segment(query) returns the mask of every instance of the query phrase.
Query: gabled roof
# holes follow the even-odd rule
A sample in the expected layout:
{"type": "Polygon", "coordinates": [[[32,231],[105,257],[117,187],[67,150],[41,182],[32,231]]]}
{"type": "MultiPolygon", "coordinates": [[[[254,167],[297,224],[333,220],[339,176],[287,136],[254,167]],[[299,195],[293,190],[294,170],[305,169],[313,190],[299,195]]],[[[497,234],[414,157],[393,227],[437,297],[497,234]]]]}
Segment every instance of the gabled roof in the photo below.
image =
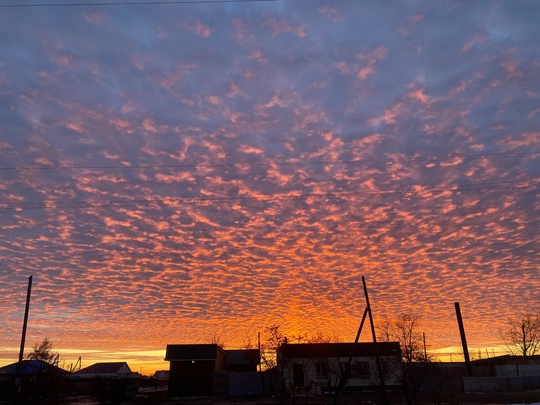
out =
{"type": "Polygon", "coordinates": [[[260,353],[258,349],[244,349],[240,350],[225,350],[227,357],[227,365],[258,365],[260,361],[260,353]]]}
{"type": "MultiPolygon", "coordinates": [[[[28,375],[44,373],[50,373],[52,372],[62,374],[67,374],[68,372],[56,366],[41,360],[23,360],[19,369],[19,373],[23,375],[28,375]]],[[[11,364],[0,368],[0,375],[11,375],[15,376],[17,374],[17,370],[18,362],[11,364]]]]}
{"type": "Polygon", "coordinates": [[[398,342],[381,342],[376,344],[371,342],[360,342],[354,348],[354,343],[311,343],[295,344],[287,343],[282,345],[280,351],[281,358],[317,358],[340,357],[349,357],[354,352],[354,357],[375,356],[377,348],[380,356],[400,356],[400,346],[398,342]]]}
{"type": "Polygon", "coordinates": [[[224,353],[226,352],[216,344],[173,344],[171,345],[167,345],[165,359],[167,361],[213,360],[217,359],[218,352],[224,353]]]}
{"type": "Polygon", "coordinates": [[[153,375],[154,378],[164,379],[168,379],[169,377],[169,370],[157,370],[153,375]]]}
{"type": "Polygon", "coordinates": [[[100,375],[123,374],[128,374],[132,372],[126,362],[106,362],[104,363],[96,363],[92,365],[77,371],[74,375],[100,375]]]}

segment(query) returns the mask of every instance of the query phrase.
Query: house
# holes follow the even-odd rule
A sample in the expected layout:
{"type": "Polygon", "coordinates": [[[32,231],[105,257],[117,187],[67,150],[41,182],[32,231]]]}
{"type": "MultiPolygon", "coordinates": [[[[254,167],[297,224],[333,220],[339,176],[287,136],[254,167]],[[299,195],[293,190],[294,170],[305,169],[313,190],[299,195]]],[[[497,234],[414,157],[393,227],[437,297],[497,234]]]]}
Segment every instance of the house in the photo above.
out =
{"type": "Polygon", "coordinates": [[[258,349],[238,350],[224,350],[216,344],[175,344],[167,346],[165,360],[170,362],[169,381],[169,397],[186,396],[209,396],[213,395],[236,396],[259,395],[263,393],[262,375],[258,371],[260,360],[260,353],[258,349]]]}
{"type": "Polygon", "coordinates": [[[48,374],[65,375],[69,372],[49,363],[42,360],[24,360],[20,363],[20,367],[18,362],[10,364],[0,368],[0,378],[14,377],[18,374],[22,376],[34,376],[40,374],[48,374]]]}
{"type": "Polygon", "coordinates": [[[79,394],[88,394],[98,396],[101,401],[113,401],[133,398],[136,394],[140,386],[140,375],[132,371],[126,362],[106,362],[102,363],[95,363],[76,372],[71,376],[71,390],[79,394]]]}
{"type": "Polygon", "coordinates": [[[38,396],[52,400],[59,397],[63,381],[69,372],[49,363],[41,360],[23,360],[21,363],[17,362],[0,368],[0,401],[14,401],[18,397],[22,400],[29,400],[38,396]]]}
{"type": "Polygon", "coordinates": [[[336,392],[337,388],[343,383],[346,390],[360,390],[373,389],[380,384],[376,359],[378,353],[386,388],[396,388],[400,386],[401,366],[401,354],[399,342],[383,342],[381,343],[331,343],[283,344],[277,352],[277,358],[278,366],[282,373],[285,391],[290,395],[322,394],[326,392],[336,392]],[[349,370],[348,379],[344,382],[345,370],[349,370]],[[347,363],[351,357],[350,369],[347,363]]]}
{"type": "Polygon", "coordinates": [[[169,378],[169,371],[167,370],[158,370],[153,374],[153,378],[155,378],[159,380],[168,380],[169,378]]]}
{"type": "Polygon", "coordinates": [[[73,374],[74,378],[93,378],[97,377],[106,378],[129,378],[134,375],[126,362],[106,362],[104,363],[96,363],[90,366],[84,368],[78,371],[73,374]]]}
{"type": "Polygon", "coordinates": [[[182,396],[207,396],[214,394],[214,373],[217,371],[226,371],[226,352],[216,344],[174,344],[172,345],[167,345],[166,351],[165,360],[170,362],[168,395],[171,397],[182,396]]]}

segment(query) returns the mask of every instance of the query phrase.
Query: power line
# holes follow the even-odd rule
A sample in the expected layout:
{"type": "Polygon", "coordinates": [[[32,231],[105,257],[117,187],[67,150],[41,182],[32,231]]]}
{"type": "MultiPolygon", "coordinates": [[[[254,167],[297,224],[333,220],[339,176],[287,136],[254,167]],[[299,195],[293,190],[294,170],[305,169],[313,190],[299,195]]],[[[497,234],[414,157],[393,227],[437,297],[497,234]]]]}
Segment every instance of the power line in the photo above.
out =
{"type": "MultiPolygon", "coordinates": [[[[167,206],[183,204],[212,203],[255,203],[305,200],[311,198],[326,198],[330,199],[360,196],[384,196],[418,194],[414,189],[404,189],[402,190],[323,193],[309,193],[294,195],[289,195],[261,197],[245,197],[241,196],[231,197],[170,197],[124,200],[95,200],[53,201],[0,203],[0,210],[54,209],[108,208],[134,207],[154,205],[167,206]]],[[[535,188],[540,186],[539,184],[517,186],[513,185],[502,186],[498,183],[478,183],[458,186],[452,188],[423,188],[422,191],[443,192],[466,192],[500,190],[514,190],[535,188]],[[476,188],[472,186],[482,186],[476,188]]]]}
{"type": "Polygon", "coordinates": [[[533,155],[533,153],[522,152],[520,153],[468,154],[470,155],[428,156],[412,157],[400,159],[379,159],[375,158],[351,160],[328,160],[296,162],[243,162],[212,164],[182,164],[160,165],[143,165],[121,166],[106,165],[98,166],[50,166],[46,167],[32,166],[12,166],[0,167],[0,171],[18,170],[23,171],[35,171],[42,170],[46,171],[59,170],[134,170],[157,169],[185,169],[211,167],[211,168],[226,167],[237,167],[250,166],[259,167],[276,166],[281,167],[285,166],[316,165],[340,165],[368,163],[372,162],[377,163],[393,164],[402,162],[419,163],[439,162],[460,159],[468,160],[472,159],[491,158],[506,159],[533,155]]]}
{"type": "Polygon", "coordinates": [[[119,1],[96,3],[91,2],[77,3],[73,2],[59,3],[38,3],[16,4],[10,4],[0,5],[0,8],[19,8],[42,7],[64,7],[87,6],[114,6],[137,5],[167,5],[190,4],[208,4],[231,3],[246,3],[269,2],[276,2],[281,0],[157,0],[155,1],[143,1],[139,2],[135,1],[119,1]]]}

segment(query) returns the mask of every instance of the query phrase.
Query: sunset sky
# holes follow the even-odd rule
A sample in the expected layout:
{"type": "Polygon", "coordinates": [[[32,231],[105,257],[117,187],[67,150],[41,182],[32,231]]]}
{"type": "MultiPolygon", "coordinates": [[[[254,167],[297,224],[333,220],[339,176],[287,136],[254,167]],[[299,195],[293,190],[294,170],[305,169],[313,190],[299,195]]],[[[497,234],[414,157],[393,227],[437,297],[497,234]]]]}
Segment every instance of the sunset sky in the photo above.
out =
{"type": "Polygon", "coordinates": [[[162,361],[167,343],[209,343],[217,337],[229,348],[240,348],[275,323],[288,335],[326,335],[352,342],[365,307],[361,278],[366,277],[376,323],[403,313],[418,313],[430,349],[459,350],[460,340],[453,303],[459,301],[470,348],[485,348],[500,344],[499,330],[509,318],[540,309],[540,45],[540,3],[536,1],[349,1],[289,0],[153,2],[90,1],[0,0],[0,366],[18,358],[28,276],[34,278],[26,348],[48,336],[65,362],[126,361],[137,372],[169,367],[162,361]]]}

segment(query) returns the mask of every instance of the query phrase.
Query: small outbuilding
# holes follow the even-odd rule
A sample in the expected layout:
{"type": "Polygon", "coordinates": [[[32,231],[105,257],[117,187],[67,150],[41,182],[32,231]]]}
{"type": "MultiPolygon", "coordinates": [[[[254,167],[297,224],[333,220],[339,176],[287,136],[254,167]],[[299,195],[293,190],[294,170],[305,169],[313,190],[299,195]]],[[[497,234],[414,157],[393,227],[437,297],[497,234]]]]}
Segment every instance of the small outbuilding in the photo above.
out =
{"type": "Polygon", "coordinates": [[[182,396],[210,396],[214,394],[214,375],[216,371],[226,371],[227,367],[227,355],[225,351],[216,344],[173,344],[167,346],[166,351],[165,360],[170,362],[168,395],[171,397],[182,396]]]}

